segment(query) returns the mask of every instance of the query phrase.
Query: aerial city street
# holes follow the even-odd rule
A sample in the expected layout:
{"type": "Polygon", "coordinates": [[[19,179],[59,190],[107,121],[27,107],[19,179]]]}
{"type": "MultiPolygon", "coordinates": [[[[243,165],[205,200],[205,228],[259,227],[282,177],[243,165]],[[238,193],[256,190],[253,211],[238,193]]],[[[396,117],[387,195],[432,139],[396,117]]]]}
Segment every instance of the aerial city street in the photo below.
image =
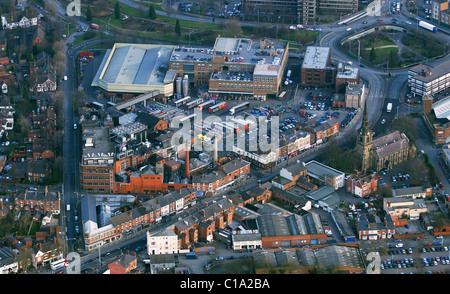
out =
{"type": "MultiPolygon", "coordinates": [[[[251,275],[314,274],[450,274],[450,9],[448,0],[346,0],[338,1],[224,0],[22,0],[1,2],[0,7],[2,29],[0,33],[1,92],[0,115],[0,268],[1,274],[80,274],[200,275],[227,274],[251,275]]],[[[270,288],[268,280],[227,280],[217,286],[228,288],[270,288]]],[[[214,288],[184,278],[178,288],[214,288]]]]}

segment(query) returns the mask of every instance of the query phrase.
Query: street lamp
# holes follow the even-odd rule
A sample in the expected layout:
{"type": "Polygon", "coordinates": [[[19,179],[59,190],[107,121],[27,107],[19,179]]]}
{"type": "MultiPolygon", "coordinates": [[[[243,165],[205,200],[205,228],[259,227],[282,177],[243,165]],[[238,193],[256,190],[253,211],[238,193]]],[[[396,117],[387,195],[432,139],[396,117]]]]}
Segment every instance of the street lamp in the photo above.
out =
{"type": "Polygon", "coordinates": [[[361,40],[357,39],[358,43],[358,64],[360,68],[360,41],[361,40]]]}
{"type": "Polygon", "coordinates": [[[191,47],[191,35],[192,31],[190,31],[189,34],[189,47],[191,47]]]}

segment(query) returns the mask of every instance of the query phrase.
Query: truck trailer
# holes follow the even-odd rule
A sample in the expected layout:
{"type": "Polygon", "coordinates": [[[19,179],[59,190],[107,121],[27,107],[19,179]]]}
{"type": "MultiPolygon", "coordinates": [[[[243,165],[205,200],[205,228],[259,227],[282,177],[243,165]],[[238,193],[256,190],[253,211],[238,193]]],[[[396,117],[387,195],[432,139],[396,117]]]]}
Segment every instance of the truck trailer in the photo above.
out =
{"type": "Polygon", "coordinates": [[[419,21],[419,26],[432,32],[435,33],[437,32],[437,27],[431,24],[424,21],[419,21]]]}

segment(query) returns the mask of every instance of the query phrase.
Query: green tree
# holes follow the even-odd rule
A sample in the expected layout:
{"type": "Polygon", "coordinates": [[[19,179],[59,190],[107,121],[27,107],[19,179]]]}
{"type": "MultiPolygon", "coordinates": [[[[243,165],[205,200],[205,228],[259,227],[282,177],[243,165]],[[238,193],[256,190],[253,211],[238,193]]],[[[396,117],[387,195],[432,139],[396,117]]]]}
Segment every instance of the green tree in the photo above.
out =
{"type": "Polygon", "coordinates": [[[149,8],[149,17],[152,19],[156,19],[156,17],[157,17],[155,8],[153,4],[151,4],[149,8]]]}
{"type": "Polygon", "coordinates": [[[179,37],[181,37],[181,26],[179,21],[177,18],[175,26],[175,34],[179,37]]]}
{"type": "Polygon", "coordinates": [[[86,15],[86,20],[88,21],[92,21],[93,17],[92,13],[92,9],[88,4],[86,15]]]}
{"type": "Polygon", "coordinates": [[[377,57],[376,54],[375,49],[372,45],[372,48],[370,52],[369,58],[371,62],[374,62],[375,61],[377,57]]]}
{"type": "Polygon", "coordinates": [[[391,67],[395,67],[397,64],[397,57],[396,50],[392,49],[390,50],[389,63],[391,67]]]}
{"type": "Polygon", "coordinates": [[[116,19],[120,19],[121,14],[120,10],[120,6],[119,2],[116,2],[114,10],[114,14],[116,19]]]}

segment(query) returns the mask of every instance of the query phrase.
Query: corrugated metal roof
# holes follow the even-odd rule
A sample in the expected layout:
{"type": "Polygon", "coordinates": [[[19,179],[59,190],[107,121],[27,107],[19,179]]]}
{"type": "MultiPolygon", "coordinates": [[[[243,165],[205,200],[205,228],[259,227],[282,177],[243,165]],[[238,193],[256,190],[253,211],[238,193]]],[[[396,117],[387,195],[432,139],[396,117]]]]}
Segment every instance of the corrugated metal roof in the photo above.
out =
{"type": "Polygon", "coordinates": [[[148,85],[152,84],[163,83],[168,69],[168,63],[172,50],[171,48],[162,47],[148,48],[148,49],[134,45],[127,45],[129,46],[116,47],[110,60],[107,65],[107,68],[102,78],[103,81],[107,83],[118,84],[125,84],[148,85]]]}

